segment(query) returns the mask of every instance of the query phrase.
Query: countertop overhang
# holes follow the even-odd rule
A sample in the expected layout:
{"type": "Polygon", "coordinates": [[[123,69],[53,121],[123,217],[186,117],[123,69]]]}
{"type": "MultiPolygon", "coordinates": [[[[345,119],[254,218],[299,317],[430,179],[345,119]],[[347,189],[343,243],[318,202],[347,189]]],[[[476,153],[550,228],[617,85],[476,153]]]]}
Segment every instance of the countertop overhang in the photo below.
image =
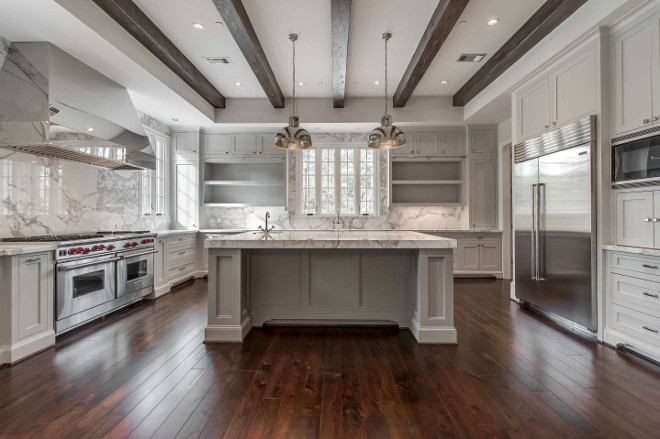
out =
{"type": "Polygon", "coordinates": [[[333,231],[279,231],[275,230],[267,234],[263,232],[250,232],[216,238],[206,238],[205,247],[210,248],[253,249],[349,249],[454,249],[457,245],[456,240],[417,232],[389,231],[349,231],[345,230],[333,231]]]}

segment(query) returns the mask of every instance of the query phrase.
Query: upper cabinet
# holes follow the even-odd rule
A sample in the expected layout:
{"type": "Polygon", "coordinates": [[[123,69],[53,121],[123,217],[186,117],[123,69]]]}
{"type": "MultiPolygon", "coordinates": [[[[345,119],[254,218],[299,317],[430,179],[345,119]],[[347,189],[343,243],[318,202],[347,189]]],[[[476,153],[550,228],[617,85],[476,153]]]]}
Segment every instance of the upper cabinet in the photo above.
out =
{"type": "Polygon", "coordinates": [[[522,141],[542,134],[556,127],[594,113],[598,107],[598,68],[595,45],[591,45],[585,49],[565,57],[542,74],[523,85],[513,93],[514,113],[514,126],[516,141],[522,141]]]}
{"type": "Polygon", "coordinates": [[[257,133],[237,133],[235,134],[231,134],[231,154],[243,156],[244,155],[257,155],[257,133]]]}
{"type": "Polygon", "coordinates": [[[176,132],[172,133],[172,152],[177,155],[190,157],[197,156],[199,145],[199,131],[188,131],[186,132],[176,132]]]}
{"type": "Polygon", "coordinates": [[[274,140],[277,133],[273,132],[273,133],[259,133],[258,154],[263,156],[270,157],[284,157],[286,154],[286,150],[275,147],[274,140]]]}
{"type": "Polygon", "coordinates": [[[465,135],[464,131],[448,131],[446,132],[415,132],[408,136],[408,145],[391,151],[393,156],[466,156],[465,135]]]}
{"type": "Polygon", "coordinates": [[[615,134],[620,134],[638,129],[648,125],[660,123],[660,21],[656,18],[641,24],[614,39],[614,84],[615,88],[614,109],[615,121],[614,126],[615,134]]]}
{"type": "Polygon", "coordinates": [[[497,130],[470,130],[470,149],[472,153],[487,153],[491,154],[496,152],[497,142],[497,130]]]}
{"type": "Polygon", "coordinates": [[[287,151],[274,147],[275,132],[269,133],[220,133],[206,132],[203,137],[203,146],[204,156],[209,159],[274,158],[281,158],[285,157],[287,151]]]}
{"type": "Polygon", "coordinates": [[[211,133],[203,135],[204,143],[204,155],[215,155],[226,156],[230,154],[230,134],[211,133]]]}

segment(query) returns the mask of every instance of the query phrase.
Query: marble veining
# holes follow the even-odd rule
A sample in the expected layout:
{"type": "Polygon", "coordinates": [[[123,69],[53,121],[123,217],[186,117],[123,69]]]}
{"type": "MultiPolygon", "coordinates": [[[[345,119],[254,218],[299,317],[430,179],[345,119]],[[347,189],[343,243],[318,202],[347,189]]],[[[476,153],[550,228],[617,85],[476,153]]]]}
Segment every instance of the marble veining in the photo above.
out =
{"type": "Polygon", "coordinates": [[[641,255],[647,256],[660,257],[660,249],[643,248],[639,247],[633,247],[614,245],[604,245],[603,249],[611,251],[622,252],[641,255]]]}
{"type": "Polygon", "coordinates": [[[404,231],[328,231],[275,231],[268,233],[260,232],[250,232],[218,238],[209,238],[205,240],[205,246],[209,248],[236,248],[249,249],[272,248],[307,249],[329,249],[333,248],[360,249],[414,248],[447,249],[456,248],[456,240],[416,232],[404,231]]]}

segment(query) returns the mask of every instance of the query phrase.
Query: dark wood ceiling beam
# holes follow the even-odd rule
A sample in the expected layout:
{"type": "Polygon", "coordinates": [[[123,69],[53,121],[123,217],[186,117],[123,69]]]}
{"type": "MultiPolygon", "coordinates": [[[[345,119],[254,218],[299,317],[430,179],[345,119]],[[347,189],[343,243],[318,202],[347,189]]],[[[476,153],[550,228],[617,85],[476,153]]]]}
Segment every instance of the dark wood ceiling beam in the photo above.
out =
{"type": "Polygon", "coordinates": [[[503,73],[519,60],[525,54],[582,6],[588,0],[547,0],[521,28],[493,55],[486,62],[463,86],[453,97],[453,106],[463,106],[468,103],[503,73]]]}
{"type": "Polygon", "coordinates": [[[225,98],[184,55],[147,16],[132,0],[92,0],[96,4],[178,76],[203,98],[216,108],[225,108],[225,98]]]}
{"type": "Polygon", "coordinates": [[[394,94],[393,103],[394,107],[404,107],[410,97],[427,70],[461,15],[469,0],[440,0],[423,35],[417,48],[411,59],[405,72],[394,94]]]}
{"type": "Polygon", "coordinates": [[[347,61],[347,55],[349,39],[350,20],[351,10],[351,0],[331,0],[331,46],[332,68],[333,102],[333,108],[343,108],[344,106],[346,83],[347,61]]]}
{"type": "Polygon", "coordinates": [[[212,0],[223,19],[227,27],[238,45],[256,77],[274,108],[284,108],[285,104],[284,97],[273,71],[269,63],[262,47],[241,0],[212,0]]]}

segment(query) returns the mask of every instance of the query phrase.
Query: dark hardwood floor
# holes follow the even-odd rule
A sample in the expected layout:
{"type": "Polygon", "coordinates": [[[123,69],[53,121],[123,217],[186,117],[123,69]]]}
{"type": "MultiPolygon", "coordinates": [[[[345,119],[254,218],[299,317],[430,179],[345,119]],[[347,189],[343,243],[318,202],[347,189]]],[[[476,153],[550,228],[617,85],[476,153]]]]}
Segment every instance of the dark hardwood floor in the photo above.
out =
{"type": "Polygon", "coordinates": [[[660,434],[660,368],[630,355],[579,340],[539,320],[508,300],[508,284],[502,281],[460,280],[456,282],[456,323],[459,346],[417,346],[409,332],[384,329],[288,328],[252,331],[243,344],[202,344],[206,315],[206,281],[200,280],[183,286],[155,302],[134,306],[58,340],[57,346],[10,368],[0,368],[0,438],[159,437],[244,437],[403,438],[452,437],[614,437],[657,438],[660,434]]]}

